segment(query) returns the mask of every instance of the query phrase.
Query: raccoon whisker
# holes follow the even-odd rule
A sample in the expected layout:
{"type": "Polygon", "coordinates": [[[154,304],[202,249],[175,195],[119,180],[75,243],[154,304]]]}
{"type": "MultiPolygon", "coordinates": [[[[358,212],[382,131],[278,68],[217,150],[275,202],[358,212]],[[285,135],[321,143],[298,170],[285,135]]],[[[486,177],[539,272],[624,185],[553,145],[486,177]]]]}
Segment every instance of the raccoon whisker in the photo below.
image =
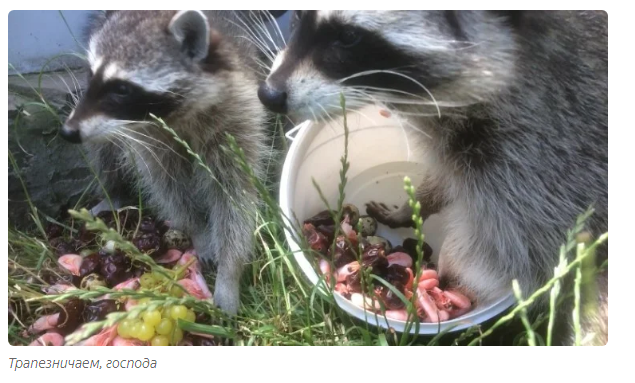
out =
{"type": "MultiPolygon", "coordinates": [[[[168,170],[164,167],[162,162],[154,151],[149,146],[153,146],[144,141],[136,139],[125,133],[121,132],[116,132],[121,136],[131,140],[147,150],[150,155],[154,158],[156,162],[174,182],[177,182],[175,178],[170,174],[169,174],[168,170]]],[[[145,163],[147,168],[147,164],[138,150],[131,145],[131,148],[139,155],[141,160],[145,163]]]]}
{"type": "Polygon", "coordinates": [[[328,125],[335,134],[337,134],[337,133],[333,125],[335,124],[335,121],[331,114],[320,104],[316,104],[324,111],[324,115],[331,121],[329,122],[325,120],[327,119],[324,119],[325,125],[328,125]]]}
{"type": "MultiPolygon", "coordinates": [[[[124,152],[124,148],[120,142],[117,137],[111,136],[105,136],[106,140],[110,142],[110,143],[114,145],[123,152],[124,152]]],[[[123,168],[125,166],[122,164],[117,168],[113,170],[119,170],[123,168]]]]}
{"type": "Polygon", "coordinates": [[[242,36],[237,36],[240,37],[245,38],[256,45],[261,51],[264,54],[273,62],[275,58],[275,54],[261,38],[258,34],[254,32],[252,28],[239,16],[236,17],[245,27],[239,25],[231,20],[227,20],[232,23],[238,27],[248,34],[248,37],[242,36]]]}
{"type": "Polygon", "coordinates": [[[255,58],[254,60],[255,62],[261,69],[262,70],[258,72],[266,78],[270,70],[270,66],[267,65],[258,58],[255,58]]]}
{"type": "Polygon", "coordinates": [[[425,98],[419,95],[412,93],[396,89],[379,87],[365,86],[350,86],[350,88],[355,89],[364,90],[369,90],[373,92],[373,93],[378,92],[385,92],[403,94],[412,97],[421,99],[426,100],[425,98]]]}
{"type": "MultiPolygon", "coordinates": [[[[186,160],[186,158],[179,153],[172,147],[167,143],[163,141],[149,135],[143,134],[143,133],[126,127],[122,125],[120,128],[132,134],[140,135],[141,136],[156,142],[161,145],[165,147],[165,148],[184,160],[186,160]]],[[[144,124],[153,125],[155,125],[154,124],[147,122],[143,122],[144,124]]],[[[163,148],[157,147],[158,149],[162,149],[163,148]]]]}
{"type": "MultiPolygon", "coordinates": [[[[313,121],[318,122],[320,122],[320,120],[316,115],[313,109],[310,105],[307,105],[308,108],[313,117],[313,121]]],[[[335,132],[333,127],[331,125],[331,129],[335,132]]]]}
{"type": "Polygon", "coordinates": [[[266,48],[264,48],[258,43],[251,38],[247,36],[237,36],[237,38],[245,39],[254,45],[260,51],[265,55],[265,57],[273,63],[274,59],[266,48]]]}
{"type": "Polygon", "coordinates": [[[473,48],[482,44],[481,42],[475,42],[459,40],[445,40],[430,38],[427,40],[439,43],[443,46],[443,50],[453,50],[455,51],[469,49],[473,48]],[[451,48],[446,47],[448,44],[460,44],[465,45],[461,47],[451,48]]]}
{"type": "MultiPolygon", "coordinates": [[[[350,88],[357,90],[370,90],[373,95],[379,100],[389,103],[394,104],[430,105],[435,105],[435,104],[419,95],[395,89],[387,88],[364,86],[351,86],[350,88]],[[391,98],[383,92],[397,93],[420,99],[425,101],[415,101],[408,98],[397,97],[391,98]]],[[[441,101],[437,100],[436,105],[440,106],[440,107],[455,108],[468,106],[473,104],[473,102],[463,102],[441,101]]]]}
{"type": "MultiPolygon", "coordinates": [[[[53,74],[46,73],[42,73],[41,79],[49,79],[57,84],[58,79],[64,84],[69,92],[70,93],[71,91],[66,82],[62,79],[60,74],[59,73],[51,73],[53,74]],[[58,77],[57,78],[52,75],[54,74],[58,77]]],[[[39,94],[39,89],[35,88],[34,87],[34,91],[39,94]]]]}
{"type": "MultiPolygon", "coordinates": [[[[371,94],[362,90],[358,88],[359,89],[352,89],[353,93],[358,95],[357,97],[353,96],[354,97],[349,96],[348,99],[368,100],[381,107],[389,111],[398,115],[404,114],[398,111],[394,111],[381,100],[379,100],[371,94]],[[359,95],[364,96],[359,98],[359,95]]],[[[406,139],[406,143],[409,157],[411,153],[409,140],[404,127],[402,118],[396,118],[406,139]]],[[[414,125],[410,124],[410,127],[429,138],[432,138],[421,129],[415,127],[414,125]]],[[[373,120],[369,118],[369,117],[354,109],[351,109],[351,111],[358,113],[365,117],[372,122],[373,120]]]]}
{"type": "MultiPolygon", "coordinates": [[[[408,158],[410,158],[411,152],[410,146],[409,137],[404,126],[403,121],[400,117],[395,119],[397,121],[400,127],[405,138],[408,158]]],[[[360,111],[355,109],[351,109],[350,112],[356,113],[367,119],[367,120],[372,123],[375,121],[369,117],[365,114],[360,111]]],[[[400,112],[392,110],[387,106],[380,102],[376,102],[379,106],[397,115],[400,112]]],[[[431,137],[421,130],[415,129],[419,132],[429,137],[431,137]]],[[[336,105],[332,105],[336,107],[336,105]]]]}
{"type": "Polygon", "coordinates": [[[159,149],[159,150],[163,150],[163,149],[157,146],[144,141],[138,138],[133,137],[129,134],[125,132],[119,132],[119,133],[127,138],[135,142],[143,145],[146,149],[150,150],[150,148],[159,149]]]}
{"type": "MultiPolygon", "coordinates": [[[[351,102],[353,104],[357,106],[362,106],[366,104],[373,104],[377,102],[368,94],[361,92],[358,90],[352,90],[352,94],[349,93],[346,97],[347,102],[351,102]]],[[[325,95],[325,97],[331,95],[339,94],[341,92],[335,92],[325,95]]],[[[336,109],[340,108],[338,106],[336,109]]]]}
{"type": "Polygon", "coordinates": [[[115,131],[113,135],[112,136],[113,138],[118,140],[121,144],[128,148],[137,153],[137,157],[145,166],[148,172],[148,174],[151,180],[153,179],[152,174],[148,165],[141,154],[139,153],[137,149],[132,146],[127,140],[119,136],[121,134],[115,131]]]}
{"type": "Polygon", "coordinates": [[[186,97],[184,94],[178,93],[168,89],[165,89],[161,87],[158,90],[162,92],[174,95],[182,99],[185,99],[186,97]]]}
{"type": "MultiPolygon", "coordinates": [[[[63,83],[67,90],[70,95],[74,105],[77,105],[78,101],[78,99],[74,92],[73,92],[68,84],[64,79],[61,74],[57,74],[58,79],[63,83]]],[[[71,76],[71,80],[74,86],[75,92],[79,91],[78,90],[74,80],[75,79],[71,71],[70,73],[70,69],[67,68],[67,72],[72,75],[71,76]]]]}
{"type": "Polygon", "coordinates": [[[276,20],[273,16],[269,11],[266,11],[265,13],[268,17],[274,26],[278,36],[279,36],[283,44],[282,45],[283,47],[286,46],[286,42],[279,26],[276,20]]]}
{"type": "Polygon", "coordinates": [[[271,42],[276,50],[277,51],[281,50],[273,39],[270,33],[267,29],[263,18],[262,17],[261,13],[267,11],[262,11],[257,14],[253,11],[249,11],[249,18],[253,21],[254,21],[256,27],[261,31],[263,36],[268,38],[271,42]]]}
{"type": "MultiPolygon", "coordinates": [[[[350,109],[346,111],[349,112],[357,114],[361,116],[370,122],[374,122],[374,120],[373,120],[364,113],[361,112],[361,111],[354,109],[350,109]]],[[[339,105],[331,104],[327,105],[327,106],[336,108],[340,107],[339,105]]]]}
{"type": "Polygon", "coordinates": [[[71,88],[60,74],[56,75],[58,76],[59,80],[63,83],[66,88],[68,92],[68,94],[70,94],[72,99],[75,104],[77,103],[76,98],[71,88]]]}
{"type": "MultiPolygon", "coordinates": [[[[438,113],[428,113],[412,112],[400,111],[398,112],[400,115],[407,116],[428,117],[438,117],[438,113]]],[[[445,113],[445,116],[454,116],[454,115],[458,116],[458,114],[455,114],[445,113]]]]}
{"type": "Polygon", "coordinates": [[[432,139],[432,137],[421,128],[418,127],[408,120],[406,119],[407,120],[403,120],[407,126],[409,126],[413,130],[428,138],[428,139],[432,139]]]}
{"type": "Polygon", "coordinates": [[[368,70],[370,71],[365,71],[346,77],[342,79],[338,80],[338,83],[342,83],[350,79],[358,77],[363,76],[380,73],[385,73],[395,75],[409,80],[414,83],[420,87],[430,96],[436,107],[437,111],[439,117],[441,117],[441,112],[440,108],[437,103],[436,100],[432,94],[425,86],[415,79],[411,77],[401,73],[389,70],[368,70]]]}
{"type": "Polygon", "coordinates": [[[73,72],[68,66],[68,65],[64,64],[65,69],[66,68],[67,72],[71,78],[72,81],[74,86],[75,92],[77,95],[73,94],[72,97],[77,99],[78,100],[81,98],[82,94],[82,87],[77,78],[73,72]]]}
{"type": "Polygon", "coordinates": [[[428,101],[420,101],[410,100],[406,98],[392,98],[376,93],[376,99],[390,104],[413,105],[424,105],[437,106],[445,108],[459,108],[468,106],[474,104],[471,102],[463,102],[465,103],[458,102],[454,102],[438,101],[435,103],[428,101]]]}
{"type": "Polygon", "coordinates": [[[261,23],[256,25],[263,31],[264,35],[268,37],[271,42],[276,50],[278,53],[281,49],[280,41],[276,42],[277,38],[276,40],[273,35],[271,33],[264,18],[264,14],[268,14],[268,11],[262,11],[255,15],[261,23]]]}
{"type": "MultiPolygon", "coordinates": [[[[125,147],[121,145],[123,144],[118,143],[118,141],[116,137],[112,137],[105,136],[106,140],[115,146],[123,153],[125,153],[125,147]]],[[[125,166],[122,162],[117,168],[112,169],[112,171],[119,171],[125,168],[125,166]]]]}
{"type": "Polygon", "coordinates": [[[232,20],[226,18],[226,20],[240,29],[248,35],[246,36],[238,36],[236,37],[245,39],[254,45],[273,63],[275,55],[259,37],[258,35],[254,33],[252,29],[245,23],[239,15],[235,16],[245,27],[238,24],[232,20]]]}
{"type": "Polygon", "coordinates": [[[287,115],[284,115],[284,116],[288,122],[292,124],[294,127],[296,124],[296,122],[291,119],[292,118],[287,115]]]}

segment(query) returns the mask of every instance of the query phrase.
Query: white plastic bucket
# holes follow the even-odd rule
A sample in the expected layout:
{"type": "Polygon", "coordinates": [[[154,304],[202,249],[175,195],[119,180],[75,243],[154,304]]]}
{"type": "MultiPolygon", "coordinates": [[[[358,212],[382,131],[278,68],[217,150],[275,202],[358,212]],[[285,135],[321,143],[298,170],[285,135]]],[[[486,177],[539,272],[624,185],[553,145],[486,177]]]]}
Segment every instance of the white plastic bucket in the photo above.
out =
{"type": "MultiPolygon", "coordinates": [[[[360,210],[360,214],[365,214],[365,204],[370,201],[382,202],[390,206],[400,206],[408,199],[403,187],[404,176],[409,176],[416,187],[422,180],[421,153],[416,151],[414,135],[419,133],[394,116],[384,117],[376,107],[369,107],[358,112],[348,114],[347,123],[349,131],[348,158],[350,165],[347,175],[346,197],[344,202],[356,205],[360,210]]],[[[328,124],[319,124],[307,121],[289,132],[288,137],[293,141],[286,157],[282,173],[280,189],[280,205],[285,216],[300,222],[326,209],[312,180],[316,181],[331,207],[337,206],[341,164],[340,160],[344,152],[344,131],[342,119],[338,118],[328,124]],[[297,131],[295,138],[289,136],[297,131]]],[[[440,324],[432,323],[419,323],[419,334],[435,334],[454,326],[450,331],[459,331],[493,318],[507,309],[516,301],[511,291],[508,295],[492,302],[479,302],[468,314],[440,324]]],[[[373,325],[385,328],[392,327],[395,331],[404,332],[406,322],[393,320],[358,307],[336,292],[334,296],[338,305],[349,314],[373,325]]],[[[442,218],[435,214],[427,220],[423,227],[426,241],[434,250],[432,260],[436,262],[444,238],[442,218]]],[[[300,240],[295,238],[293,233],[286,231],[286,237],[298,263],[306,276],[314,285],[318,283],[319,276],[301,249],[300,240]]],[[[398,246],[405,238],[413,237],[413,229],[392,229],[380,224],[376,233],[398,246]]],[[[413,325],[410,332],[416,331],[413,325]]]]}

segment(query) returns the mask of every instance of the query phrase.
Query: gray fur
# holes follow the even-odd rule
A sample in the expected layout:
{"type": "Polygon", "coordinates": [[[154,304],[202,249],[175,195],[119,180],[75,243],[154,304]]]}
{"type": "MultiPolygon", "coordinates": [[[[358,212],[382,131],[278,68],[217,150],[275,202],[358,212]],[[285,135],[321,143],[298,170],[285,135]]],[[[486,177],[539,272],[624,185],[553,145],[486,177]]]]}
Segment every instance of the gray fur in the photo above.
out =
{"type": "MultiPolygon", "coordinates": [[[[118,198],[124,188],[121,183],[127,179],[135,180],[151,207],[174,226],[191,235],[196,251],[203,259],[213,261],[218,266],[214,297],[215,303],[231,315],[239,310],[239,282],[244,266],[253,254],[253,233],[255,229],[255,208],[258,203],[257,193],[232,156],[221,150],[220,145],[229,146],[225,134],[229,133],[236,138],[256,176],[262,175],[268,149],[264,146],[267,113],[256,97],[258,78],[252,64],[257,55],[255,48],[236,36],[241,35],[228,20],[237,17],[230,11],[205,11],[212,31],[209,54],[216,54],[217,60],[206,64],[198,61],[205,58],[198,43],[185,56],[180,45],[189,40],[177,39],[167,30],[176,11],[119,11],[99,20],[90,37],[91,65],[98,61],[102,65],[116,64],[115,77],[126,76],[142,87],[177,95],[182,103],[163,120],[205,161],[216,180],[202,167],[165,131],[155,124],[139,122],[126,125],[121,121],[113,120],[112,127],[93,137],[82,132],[82,137],[88,146],[108,191],[118,198]]],[[[196,14],[191,14],[197,23],[202,20],[196,14]]],[[[198,24],[198,37],[202,30],[198,24]]]]}
{"type": "MultiPolygon", "coordinates": [[[[400,96],[389,92],[371,92],[375,98],[409,116],[423,132],[418,143],[427,155],[426,179],[417,192],[422,204],[422,217],[441,212],[447,220],[447,238],[440,252],[440,274],[442,279],[455,282],[483,302],[509,291],[512,279],[517,278],[526,296],[552,277],[558,261],[559,246],[566,240],[566,230],[574,225],[577,216],[593,205],[596,211],[587,226],[593,235],[608,231],[608,199],[607,16],[605,12],[524,11],[519,19],[495,12],[475,11],[456,12],[454,27],[440,11],[331,11],[327,13],[318,12],[318,22],[326,22],[332,18],[364,28],[390,42],[406,55],[422,63],[420,67],[409,68],[404,72],[423,84],[440,84],[427,90],[436,98],[435,103],[422,88],[416,104],[390,103],[400,96]]],[[[312,103],[336,104],[337,89],[354,98],[356,93],[344,83],[321,76],[310,61],[316,54],[298,61],[285,79],[289,98],[289,112],[311,117],[303,107],[312,103]],[[319,89],[328,89],[331,99],[320,93],[319,89]],[[298,99],[297,94],[313,98],[298,99]]],[[[374,203],[368,210],[381,221],[394,227],[411,225],[409,206],[391,212],[374,203]]],[[[597,342],[608,340],[607,316],[584,323],[600,323],[597,342]]],[[[608,314],[608,278],[600,280],[601,301],[607,308],[599,314],[608,314]]],[[[565,305],[558,313],[565,326],[571,316],[570,306],[565,305]]],[[[535,305],[536,311],[545,309],[546,299],[535,305]]],[[[600,261],[609,257],[604,247],[599,254],[600,261]]],[[[567,330],[558,335],[566,339],[567,330]]],[[[298,57],[288,52],[283,57],[298,57]]]]}

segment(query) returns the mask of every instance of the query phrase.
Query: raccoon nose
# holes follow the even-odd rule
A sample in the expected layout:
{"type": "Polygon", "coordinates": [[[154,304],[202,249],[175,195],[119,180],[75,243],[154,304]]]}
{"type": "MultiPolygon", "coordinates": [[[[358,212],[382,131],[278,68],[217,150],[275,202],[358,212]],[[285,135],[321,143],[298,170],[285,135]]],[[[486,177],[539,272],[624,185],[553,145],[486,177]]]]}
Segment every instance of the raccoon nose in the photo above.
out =
{"type": "Polygon", "coordinates": [[[258,96],[260,100],[267,108],[276,113],[284,114],[287,110],[287,93],[271,86],[264,81],[260,86],[258,92],[258,96]]]}
{"type": "Polygon", "coordinates": [[[60,135],[67,141],[71,143],[81,143],[81,138],[79,130],[75,129],[71,129],[67,126],[66,125],[62,127],[60,131],[60,135]]]}

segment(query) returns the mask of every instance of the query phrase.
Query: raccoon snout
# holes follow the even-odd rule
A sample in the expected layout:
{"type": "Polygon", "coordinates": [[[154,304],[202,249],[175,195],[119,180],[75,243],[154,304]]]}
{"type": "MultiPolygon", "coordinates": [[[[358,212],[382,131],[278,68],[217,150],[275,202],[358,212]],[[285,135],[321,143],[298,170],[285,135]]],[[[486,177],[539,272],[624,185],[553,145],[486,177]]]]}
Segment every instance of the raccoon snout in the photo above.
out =
{"type": "Polygon", "coordinates": [[[258,92],[258,96],[260,100],[267,108],[276,113],[284,114],[287,110],[287,92],[283,90],[278,89],[277,87],[273,87],[266,82],[263,82],[259,87],[258,92]]]}
{"type": "Polygon", "coordinates": [[[81,136],[79,130],[71,127],[66,124],[60,129],[60,135],[67,141],[71,143],[81,143],[81,136]]]}

